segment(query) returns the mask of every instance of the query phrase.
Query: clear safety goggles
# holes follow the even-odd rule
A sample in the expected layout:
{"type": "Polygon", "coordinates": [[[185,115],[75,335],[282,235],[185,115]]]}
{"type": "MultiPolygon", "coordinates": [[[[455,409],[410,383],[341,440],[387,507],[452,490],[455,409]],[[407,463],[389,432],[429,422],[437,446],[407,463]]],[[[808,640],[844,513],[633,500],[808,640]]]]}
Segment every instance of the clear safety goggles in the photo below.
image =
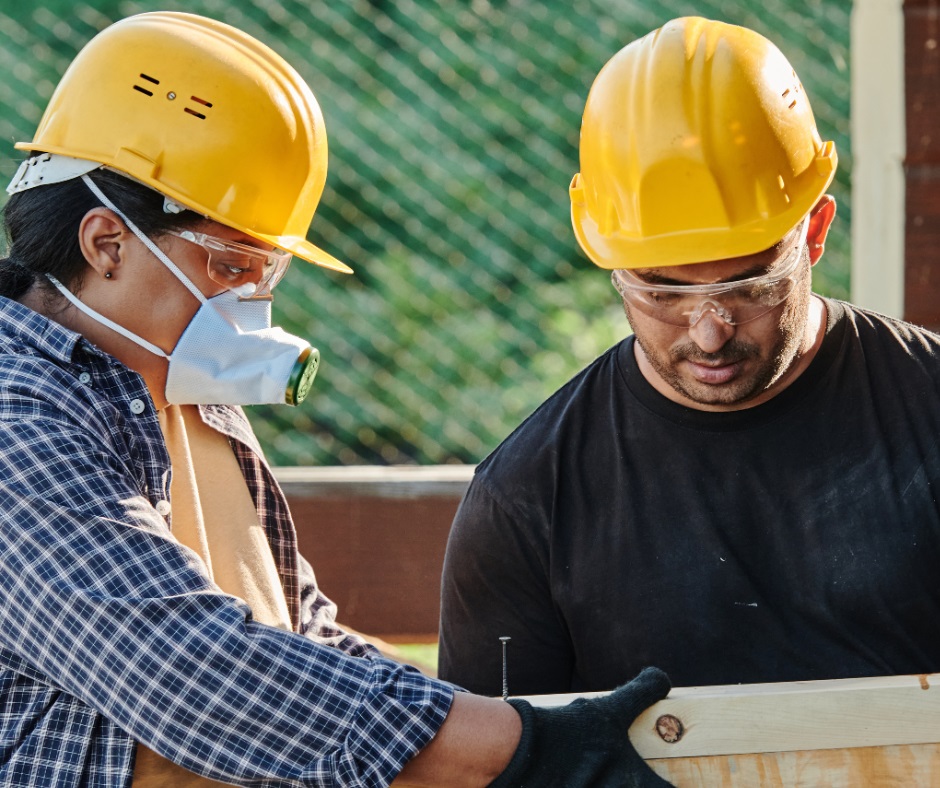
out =
{"type": "Polygon", "coordinates": [[[167,232],[167,233],[202,247],[208,254],[207,268],[210,279],[225,288],[236,291],[244,299],[267,299],[271,297],[271,292],[287,271],[292,258],[292,253],[281,249],[267,251],[248,245],[189,230],[167,232]]]}
{"type": "Polygon", "coordinates": [[[788,298],[799,278],[798,273],[808,230],[809,221],[804,219],[796,241],[769,263],[766,273],[739,280],[697,285],[652,284],[645,281],[628,269],[616,269],[611,272],[612,283],[623,299],[640,312],[667,324],[678,326],[694,326],[707,312],[713,312],[730,325],[741,325],[765,315],[788,298]]]}

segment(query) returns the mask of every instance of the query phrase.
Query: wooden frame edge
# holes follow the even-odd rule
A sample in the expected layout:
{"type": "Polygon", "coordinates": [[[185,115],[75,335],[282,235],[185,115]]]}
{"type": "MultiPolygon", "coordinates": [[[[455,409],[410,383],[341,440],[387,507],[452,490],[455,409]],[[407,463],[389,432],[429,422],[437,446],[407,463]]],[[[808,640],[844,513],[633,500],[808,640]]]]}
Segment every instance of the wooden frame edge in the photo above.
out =
{"type": "MultiPolygon", "coordinates": [[[[850,748],[940,742],[940,674],[917,675],[763,684],[673,688],[668,697],[643,712],[630,728],[629,737],[644,759],[672,758],[850,748]]],[[[546,707],[564,705],[579,697],[598,697],[608,693],[589,693],[531,696],[525,698],[535,706],[546,707]]]]}

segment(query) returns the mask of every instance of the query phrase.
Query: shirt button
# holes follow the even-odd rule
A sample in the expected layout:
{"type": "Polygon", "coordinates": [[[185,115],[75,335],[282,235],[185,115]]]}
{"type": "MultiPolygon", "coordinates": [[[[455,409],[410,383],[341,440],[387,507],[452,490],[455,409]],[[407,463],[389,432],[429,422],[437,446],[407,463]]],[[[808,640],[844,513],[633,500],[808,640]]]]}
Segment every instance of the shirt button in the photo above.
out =
{"type": "Polygon", "coordinates": [[[161,500],[156,503],[155,508],[158,514],[164,517],[168,516],[171,511],[171,507],[170,503],[166,500],[161,500]]]}
{"type": "Polygon", "coordinates": [[[82,372],[78,377],[79,382],[83,384],[88,384],[91,380],[91,375],[86,372],[82,372]]]}
{"type": "Polygon", "coordinates": [[[138,415],[144,412],[146,407],[144,402],[140,399],[135,399],[130,402],[130,409],[133,414],[138,415]]]}

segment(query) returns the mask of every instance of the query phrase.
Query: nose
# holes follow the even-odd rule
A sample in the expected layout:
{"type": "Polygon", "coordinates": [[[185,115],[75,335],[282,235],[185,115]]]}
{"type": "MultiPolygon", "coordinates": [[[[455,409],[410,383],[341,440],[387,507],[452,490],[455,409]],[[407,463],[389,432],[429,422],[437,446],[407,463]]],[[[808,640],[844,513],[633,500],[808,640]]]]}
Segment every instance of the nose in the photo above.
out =
{"type": "Polygon", "coordinates": [[[717,310],[721,308],[715,304],[701,310],[697,320],[689,326],[689,335],[693,342],[705,353],[716,353],[735,335],[736,327],[728,322],[717,310]]]}

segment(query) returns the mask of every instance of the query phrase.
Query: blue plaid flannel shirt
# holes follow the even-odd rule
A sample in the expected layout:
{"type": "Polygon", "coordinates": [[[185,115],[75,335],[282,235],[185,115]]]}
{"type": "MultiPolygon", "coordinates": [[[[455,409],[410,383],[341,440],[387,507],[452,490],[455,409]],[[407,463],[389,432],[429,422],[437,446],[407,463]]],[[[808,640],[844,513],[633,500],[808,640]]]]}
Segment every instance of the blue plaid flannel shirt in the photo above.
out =
{"type": "Polygon", "coordinates": [[[208,581],[196,556],[170,537],[169,505],[170,462],[150,397],[140,377],[75,334],[15,302],[0,298],[0,719],[0,784],[7,786],[123,788],[131,784],[136,740],[192,771],[222,782],[249,786],[386,786],[408,760],[434,736],[451,706],[454,688],[390,661],[334,625],[334,605],[318,592],[312,570],[299,555],[287,504],[240,409],[220,406],[202,408],[205,421],[229,437],[271,543],[297,633],[255,623],[243,601],[226,595],[208,581]]]}

